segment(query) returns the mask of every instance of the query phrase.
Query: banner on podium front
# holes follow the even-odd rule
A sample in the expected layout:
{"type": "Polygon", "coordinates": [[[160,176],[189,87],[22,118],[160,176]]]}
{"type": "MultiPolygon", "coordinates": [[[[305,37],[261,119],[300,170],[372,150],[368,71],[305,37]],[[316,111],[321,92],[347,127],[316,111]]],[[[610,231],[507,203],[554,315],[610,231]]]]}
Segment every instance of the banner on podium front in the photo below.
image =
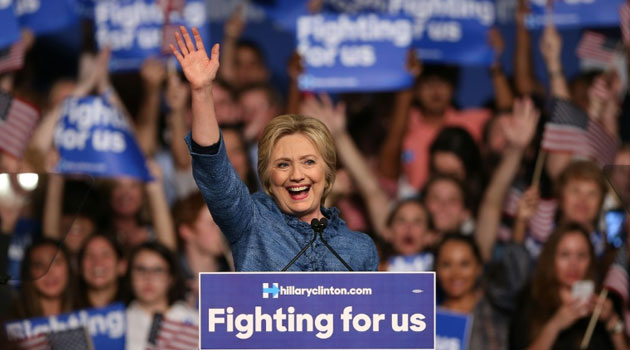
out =
{"type": "Polygon", "coordinates": [[[349,272],[295,273],[202,273],[199,280],[200,306],[200,349],[435,349],[435,274],[431,272],[396,273],[349,272]]]}

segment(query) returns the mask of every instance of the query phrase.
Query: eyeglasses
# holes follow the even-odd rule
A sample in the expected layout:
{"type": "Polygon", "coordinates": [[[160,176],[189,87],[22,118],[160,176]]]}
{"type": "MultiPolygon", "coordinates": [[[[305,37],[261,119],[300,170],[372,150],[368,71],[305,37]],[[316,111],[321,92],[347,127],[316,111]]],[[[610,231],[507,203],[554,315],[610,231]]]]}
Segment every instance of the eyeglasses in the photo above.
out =
{"type": "Polygon", "coordinates": [[[142,276],[163,277],[167,276],[169,272],[167,268],[159,267],[150,267],[139,265],[138,266],[134,266],[132,267],[132,271],[136,274],[142,276]]]}

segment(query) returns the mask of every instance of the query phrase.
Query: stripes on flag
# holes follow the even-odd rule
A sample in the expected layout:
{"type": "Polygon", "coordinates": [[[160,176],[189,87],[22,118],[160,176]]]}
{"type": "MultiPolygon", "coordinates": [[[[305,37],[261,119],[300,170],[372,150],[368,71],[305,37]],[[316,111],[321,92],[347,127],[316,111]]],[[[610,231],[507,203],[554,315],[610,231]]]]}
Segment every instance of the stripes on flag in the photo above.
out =
{"type": "Polygon", "coordinates": [[[186,350],[198,348],[198,339],[199,335],[197,326],[191,324],[183,323],[167,319],[160,314],[155,314],[148,340],[149,346],[146,350],[186,350]]]}
{"type": "Polygon", "coordinates": [[[541,146],[546,151],[571,153],[575,156],[587,157],[595,161],[601,166],[612,163],[618,146],[617,140],[597,121],[589,118],[588,115],[570,102],[565,100],[556,99],[552,102],[551,115],[551,120],[546,123],[541,146]]]}
{"type": "Polygon", "coordinates": [[[587,59],[609,65],[614,61],[617,44],[616,40],[608,38],[604,35],[596,32],[585,31],[576,49],[576,56],[582,59],[587,59]]]}
{"type": "Polygon", "coordinates": [[[23,66],[24,62],[25,51],[25,47],[24,42],[20,40],[12,45],[0,50],[0,74],[8,72],[20,70],[23,66]]]}
{"type": "Polygon", "coordinates": [[[627,335],[630,334],[630,313],[629,309],[630,293],[630,286],[627,257],[627,251],[624,246],[620,249],[619,249],[616,257],[609,269],[603,282],[603,287],[616,294],[620,297],[623,303],[624,307],[623,306],[624,313],[623,317],[627,335]]]}
{"type": "Polygon", "coordinates": [[[627,2],[624,1],[620,6],[619,10],[620,20],[620,25],[622,34],[623,42],[628,45],[630,42],[630,7],[627,2]]]}
{"type": "Polygon", "coordinates": [[[15,341],[15,345],[17,349],[24,350],[52,350],[47,334],[41,333],[37,335],[15,341]]]}
{"type": "Polygon", "coordinates": [[[0,149],[17,158],[21,158],[39,118],[39,113],[36,108],[23,101],[18,98],[14,98],[10,94],[0,91],[0,149]]]}
{"type": "MultiPolygon", "coordinates": [[[[529,220],[528,235],[538,242],[545,242],[555,227],[555,218],[558,207],[557,199],[541,199],[535,212],[529,220]]],[[[503,214],[509,217],[515,217],[518,209],[518,204],[524,192],[514,187],[509,190],[509,191],[505,199],[503,208],[504,208],[503,214]]],[[[511,228],[506,229],[501,231],[501,239],[509,238],[509,232],[511,232],[511,228]],[[508,233],[507,237],[504,236],[508,233]]]]}

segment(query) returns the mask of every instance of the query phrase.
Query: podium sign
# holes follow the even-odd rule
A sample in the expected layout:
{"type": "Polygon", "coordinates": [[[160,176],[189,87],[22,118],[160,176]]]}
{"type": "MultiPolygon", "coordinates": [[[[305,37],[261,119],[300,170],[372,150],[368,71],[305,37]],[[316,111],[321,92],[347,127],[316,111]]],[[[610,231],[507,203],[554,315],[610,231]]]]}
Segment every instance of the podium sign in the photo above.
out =
{"type": "Polygon", "coordinates": [[[435,345],[435,276],[433,272],[414,273],[351,272],[292,273],[202,273],[199,280],[200,306],[200,349],[433,349],[435,345]]]}

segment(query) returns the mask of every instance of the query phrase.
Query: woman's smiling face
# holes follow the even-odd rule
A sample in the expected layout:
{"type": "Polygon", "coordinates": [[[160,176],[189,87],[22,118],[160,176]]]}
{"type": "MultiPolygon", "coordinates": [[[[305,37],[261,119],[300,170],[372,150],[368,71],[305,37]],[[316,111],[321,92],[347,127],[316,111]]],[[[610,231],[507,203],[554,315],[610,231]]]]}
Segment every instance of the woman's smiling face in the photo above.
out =
{"type": "Polygon", "coordinates": [[[281,137],[274,146],[271,155],[271,161],[269,166],[270,176],[270,191],[280,209],[285,213],[293,215],[306,222],[321,216],[320,208],[322,196],[326,185],[326,168],[325,163],[320,153],[312,141],[304,135],[298,133],[281,137]]]}

